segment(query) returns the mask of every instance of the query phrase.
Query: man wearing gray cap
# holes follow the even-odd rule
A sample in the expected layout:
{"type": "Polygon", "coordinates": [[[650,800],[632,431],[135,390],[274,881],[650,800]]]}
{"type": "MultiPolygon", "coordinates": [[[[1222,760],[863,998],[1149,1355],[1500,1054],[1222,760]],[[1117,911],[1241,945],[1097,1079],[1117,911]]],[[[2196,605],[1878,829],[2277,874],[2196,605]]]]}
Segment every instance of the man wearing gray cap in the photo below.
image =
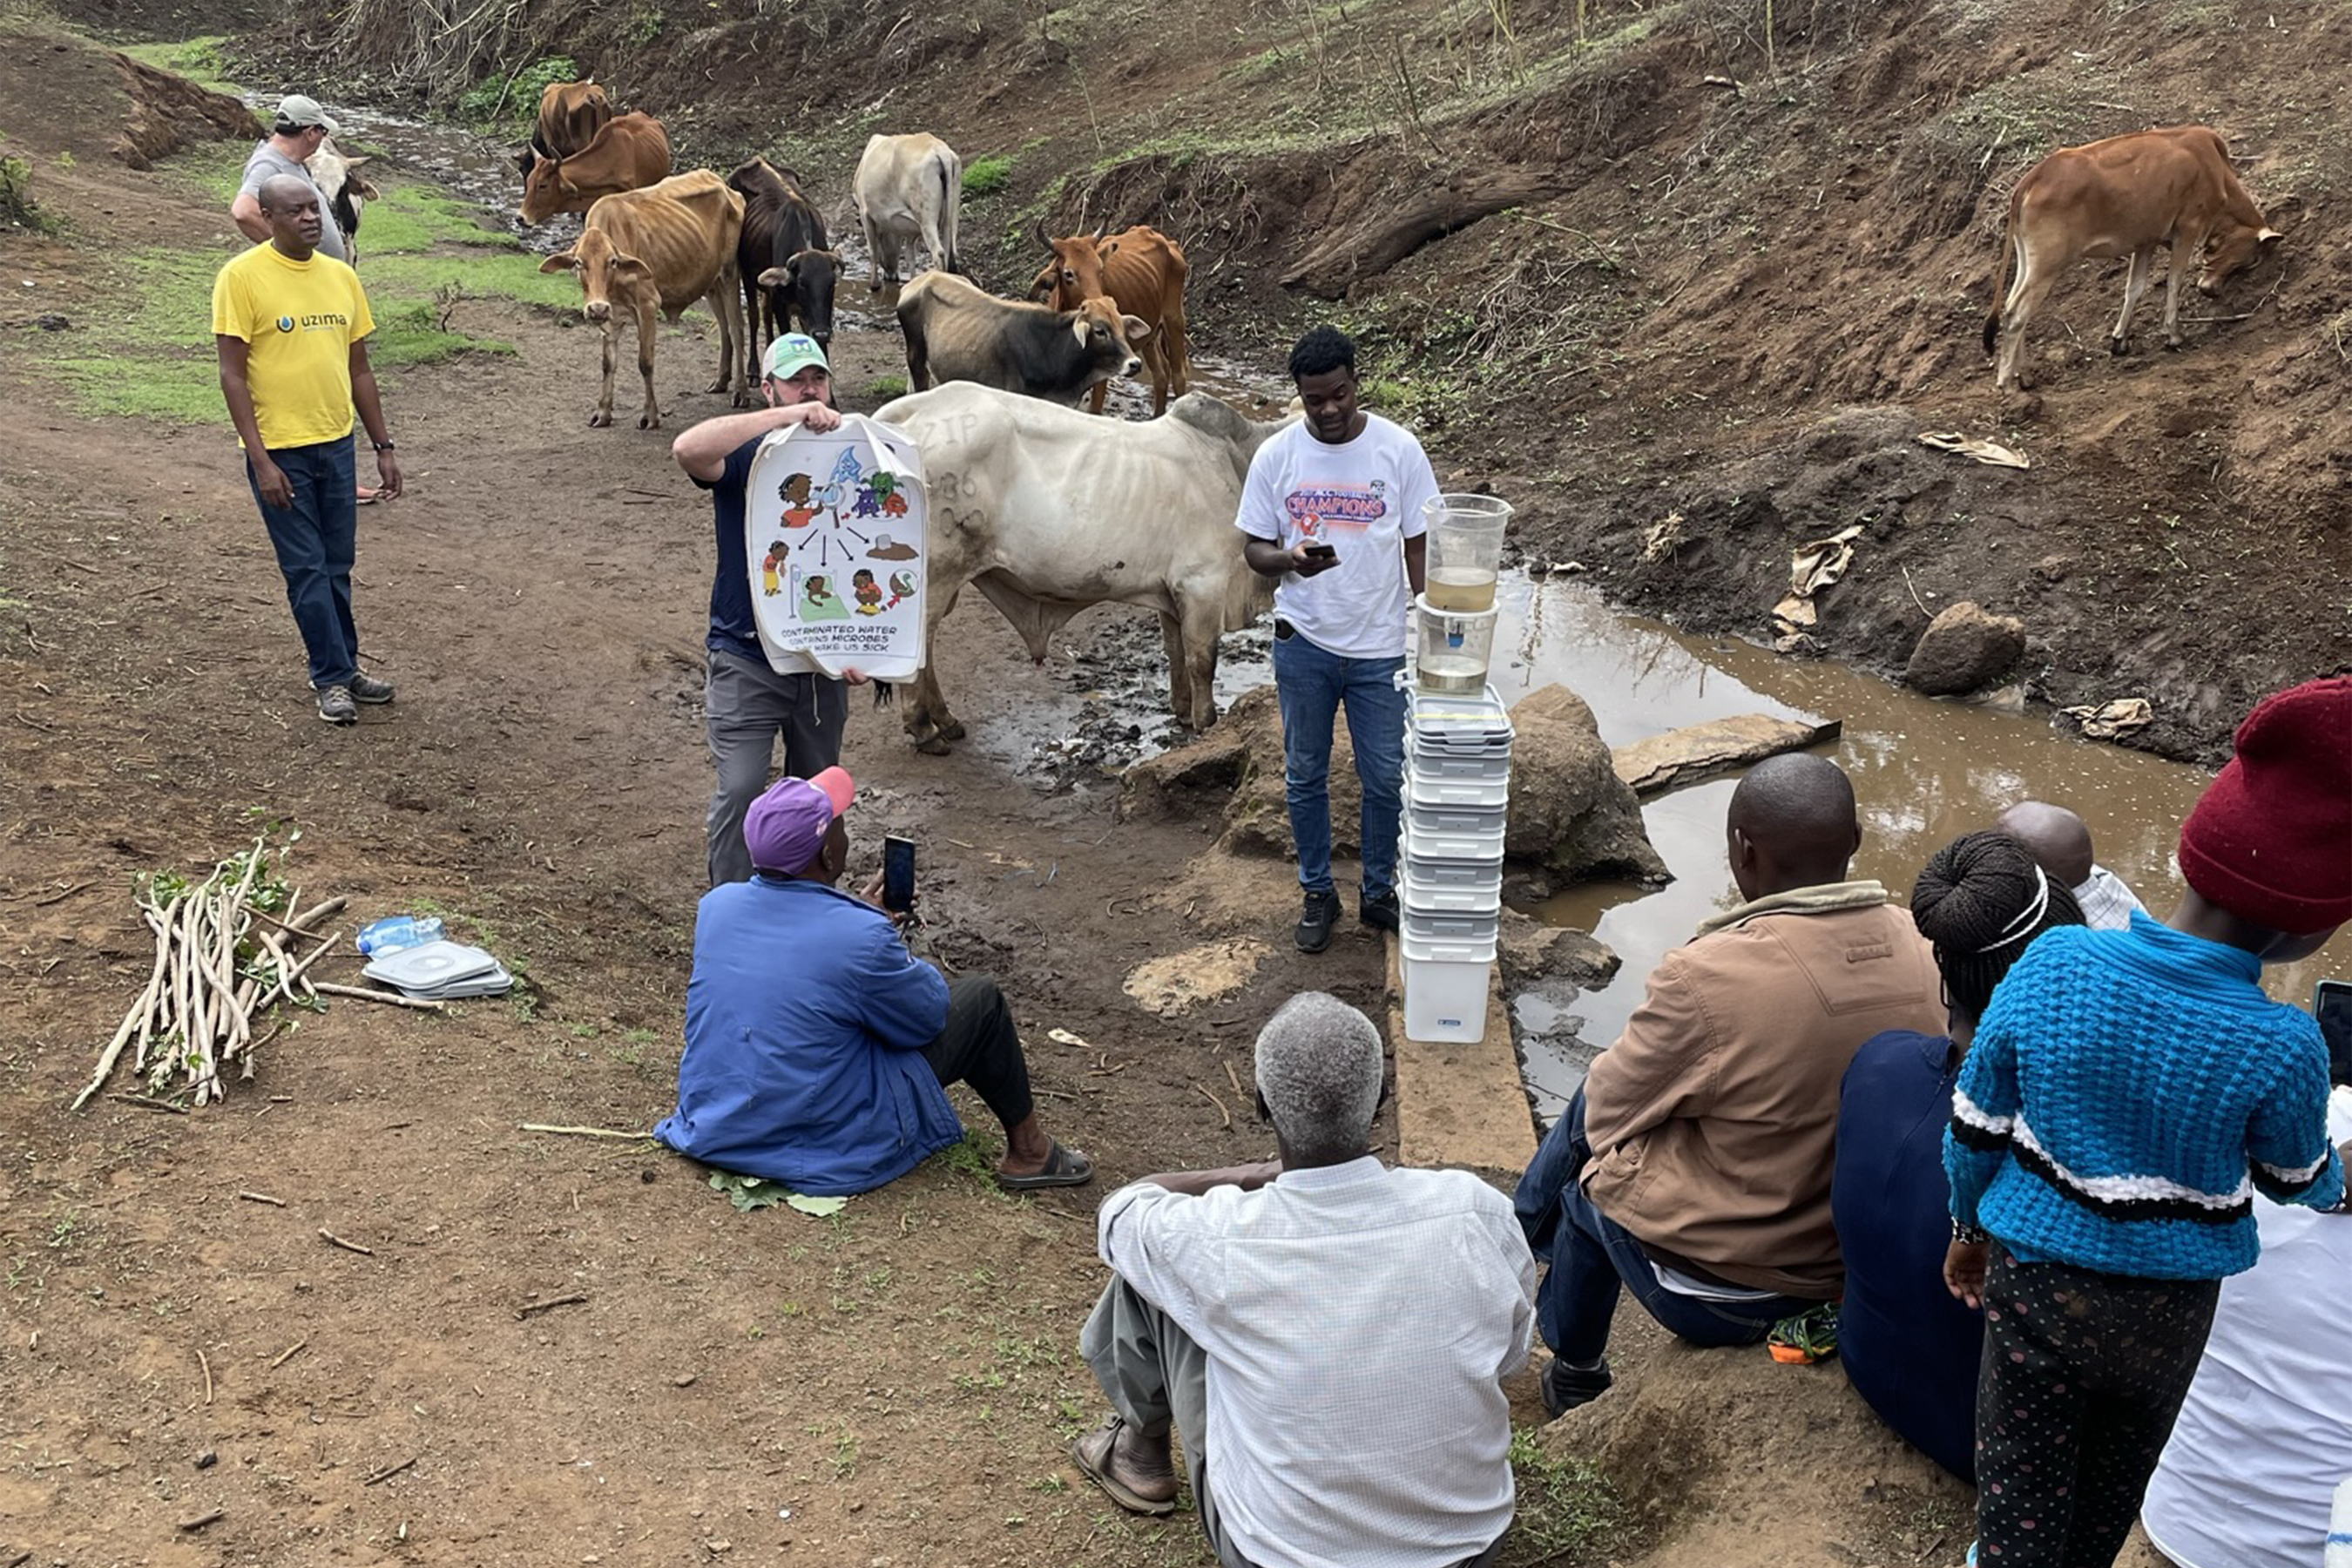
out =
{"type": "MultiPolygon", "coordinates": [[[[318,190],[306,162],[338,128],[315,100],[299,93],[282,98],[274,114],[270,136],[258,142],[247,162],[240,188],[230,207],[231,219],[249,239],[266,243],[272,238],[272,227],[261,206],[260,189],[268,179],[281,174],[296,177],[318,190]]],[[[342,234],[333,222],[324,224],[317,246],[318,252],[348,264],[350,258],[342,234]]],[[[322,211],[326,204],[323,193],[320,194],[322,211]]]]}

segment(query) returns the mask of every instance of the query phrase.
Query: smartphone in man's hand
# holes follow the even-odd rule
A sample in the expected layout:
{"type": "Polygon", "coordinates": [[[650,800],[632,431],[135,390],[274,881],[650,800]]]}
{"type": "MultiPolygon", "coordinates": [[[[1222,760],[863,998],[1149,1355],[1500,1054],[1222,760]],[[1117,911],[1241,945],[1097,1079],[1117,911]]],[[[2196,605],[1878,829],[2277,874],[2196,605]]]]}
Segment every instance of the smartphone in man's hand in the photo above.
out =
{"type": "Polygon", "coordinates": [[[902,914],[911,911],[915,896],[916,847],[913,839],[894,835],[886,837],[884,843],[882,908],[890,913],[902,914]]]}

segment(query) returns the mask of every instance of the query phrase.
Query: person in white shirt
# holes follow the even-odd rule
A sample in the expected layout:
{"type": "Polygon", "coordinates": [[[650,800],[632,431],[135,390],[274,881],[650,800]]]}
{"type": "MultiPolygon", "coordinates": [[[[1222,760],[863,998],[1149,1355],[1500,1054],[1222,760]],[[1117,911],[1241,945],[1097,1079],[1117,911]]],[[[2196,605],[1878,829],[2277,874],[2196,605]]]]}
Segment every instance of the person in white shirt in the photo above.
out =
{"type": "Polygon", "coordinates": [[[1170,1435],[1179,1431],[1202,1527],[1223,1568],[1478,1568],[1492,1562],[1515,1513],[1508,1403],[1499,1383],[1527,1364],[1533,1320],[1534,1263],[1507,1199],[1468,1173],[1384,1169],[1368,1148],[1383,1090],[1381,1036],[1364,1014],[1323,993],[1296,996],[1269,1020],[1256,1044],[1257,1105],[1274,1125],[1281,1159],[1263,1164],[1149,1177],[1111,1194],[1098,1213],[1098,1251],[1115,1274],[1085,1329],[1080,1346],[1116,1412],[1072,1447],[1077,1467],[1125,1509],[1151,1515],[1172,1512],[1178,1489],[1170,1435]]]}
{"type": "MultiPolygon", "coordinates": [[[[2346,1281],[2352,1277],[2352,1217],[2273,1204],[2260,1195],[2254,1199],[2262,1251],[2253,1269],[2226,1280],[2198,1372],[2144,1498],[2140,1520],[2149,1539],[2166,1557],[2185,1568],[2315,1568],[2330,1543],[2331,1496],[2352,1472],[2352,1343],[2340,1324],[2346,1281]]],[[[2331,1142],[2352,1140],[2352,1089],[2337,1087],[2328,1106],[2331,1142]]]]}
{"type": "Polygon", "coordinates": [[[2082,816],[2068,808],[2039,801],[2024,801],[2010,807],[1995,821],[1996,829],[2021,843],[2046,874],[2068,887],[2087,924],[2092,929],[2127,930],[2133,911],[2146,912],[2143,904],[2122,879],[2095,861],[2092,837],[2082,816]]]}
{"type": "Polygon", "coordinates": [[[1436,476],[1417,440],[1394,423],[1359,407],[1355,347],[1338,329],[1323,325],[1297,341],[1288,364],[1306,417],[1264,442],[1252,460],[1236,520],[1247,564],[1260,575],[1277,578],[1273,661],[1284,732],[1286,795],[1305,904],[1295,939],[1301,951],[1318,953],[1328,946],[1340,908],[1330,868],[1332,840],[1328,784],[1335,715],[1343,703],[1362,791],[1360,921],[1370,928],[1394,931],[1401,921],[1395,881],[1402,809],[1405,699],[1394,679],[1404,667],[1412,597],[1424,590],[1424,505],[1437,494],[1436,476]]]}

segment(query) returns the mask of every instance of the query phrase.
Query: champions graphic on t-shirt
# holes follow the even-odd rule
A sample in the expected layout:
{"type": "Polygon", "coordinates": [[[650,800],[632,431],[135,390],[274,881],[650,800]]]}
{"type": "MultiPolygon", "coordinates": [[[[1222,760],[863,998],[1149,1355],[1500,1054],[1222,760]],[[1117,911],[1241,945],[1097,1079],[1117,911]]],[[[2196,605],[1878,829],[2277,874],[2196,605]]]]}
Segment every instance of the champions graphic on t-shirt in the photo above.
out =
{"type": "Polygon", "coordinates": [[[1375,479],[1365,484],[1323,481],[1290,491],[1285,498],[1286,515],[1307,538],[1319,538],[1333,530],[1360,532],[1381,520],[1387,513],[1386,479],[1375,479]]]}

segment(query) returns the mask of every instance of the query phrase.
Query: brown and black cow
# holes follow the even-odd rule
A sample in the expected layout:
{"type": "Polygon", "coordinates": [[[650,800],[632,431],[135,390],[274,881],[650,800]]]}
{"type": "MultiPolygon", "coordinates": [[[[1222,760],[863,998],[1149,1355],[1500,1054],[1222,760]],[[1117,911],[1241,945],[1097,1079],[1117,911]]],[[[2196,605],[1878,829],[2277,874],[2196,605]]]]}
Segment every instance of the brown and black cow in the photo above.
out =
{"type": "Polygon", "coordinates": [[[745,199],[745,216],[739,249],[749,329],[749,352],[755,357],[772,337],[797,328],[827,347],[833,336],[834,297],[840,258],[829,247],[822,215],[804,195],[794,174],[755,156],[730,173],[727,184],[745,199]]]}
{"type": "Polygon", "coordinates": [[[960,276],[931,269],[917,276],[901,289],[897,313],[905,337],[910,388],[920,392],[937,382],[967,381],[1068,405],[1112,375],[1131,375],[1140,365],[1134,346],[1152,331],[1149,323],[1121,312],[1108,297],[1089,298],[1074,310],[1058,311],[1039,303],[999,300],[960,276]]]}

